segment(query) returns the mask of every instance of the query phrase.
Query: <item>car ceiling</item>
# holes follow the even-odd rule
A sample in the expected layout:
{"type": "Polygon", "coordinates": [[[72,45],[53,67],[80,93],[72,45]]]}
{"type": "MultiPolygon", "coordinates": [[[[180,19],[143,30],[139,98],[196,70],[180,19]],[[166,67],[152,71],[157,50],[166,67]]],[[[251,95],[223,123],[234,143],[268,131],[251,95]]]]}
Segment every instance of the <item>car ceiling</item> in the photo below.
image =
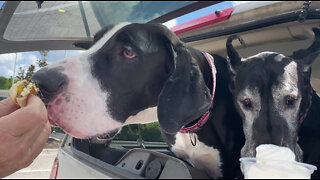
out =
{"type": "Polygon", "coordinates": [[[91,41],[94,34],[96,32],[106,25],[126,21],[142,23],[162,23],[193,11],[221,2],[222,1],[168,1],[166,6],[160,6],[158,1],[139,2],[135,5],[133,1],[127,2],[103,2],[103,4],[98,4],[93,2],[83,1],[44,1],[39,10],[36,1],[6,1],[3,6],[0,12],[0,54],[6,53],[32,51],[45,50],[75,50],[80,49],[72,44],[78,41],[91,41]],[[117,12],[112,12],[112,9],[120,9],[123,11],[130,11],[126,17],[115,16],[109,17],[108,13],[113,15],[117,12]],[[133,15],[136,19],[132,19],[133,15]]]}

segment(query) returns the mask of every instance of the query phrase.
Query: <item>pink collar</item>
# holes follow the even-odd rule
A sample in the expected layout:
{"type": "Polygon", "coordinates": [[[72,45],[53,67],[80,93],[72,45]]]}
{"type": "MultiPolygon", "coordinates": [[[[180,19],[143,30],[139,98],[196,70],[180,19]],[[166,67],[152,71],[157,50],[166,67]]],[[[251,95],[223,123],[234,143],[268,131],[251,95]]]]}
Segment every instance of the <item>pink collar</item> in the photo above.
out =
{"type": "Polygon", "coordinates": [[[188,127],[184,128],[179,131],[181,133],[193,133],[197,131],[202,127],[204,126],[204,125],[208,120],[210,115],[210,111],[209,111],[213,106],[214,97],[215,93],[216,83],[216,69],[214,64],[213,63],[213,57],[209,54],[205,52],[202,52],[202,53],[206,59],[211,69],[212,75],[213,84],[212,88],[211,101],[211,105],[209,109],[200,119],[197,123],[190,127],[188,127]]]}
{"type": "Polygon", "coordinates": [[[312,98],[314,91],[312,87],[311,86],[309,97],[310,95],[310,102],[308,107],[304,113],[305,114],[300,114],[299,124],[300,123],[299,125],[301,125],[306,117],[311,107],[312,103],[312,98]]]}

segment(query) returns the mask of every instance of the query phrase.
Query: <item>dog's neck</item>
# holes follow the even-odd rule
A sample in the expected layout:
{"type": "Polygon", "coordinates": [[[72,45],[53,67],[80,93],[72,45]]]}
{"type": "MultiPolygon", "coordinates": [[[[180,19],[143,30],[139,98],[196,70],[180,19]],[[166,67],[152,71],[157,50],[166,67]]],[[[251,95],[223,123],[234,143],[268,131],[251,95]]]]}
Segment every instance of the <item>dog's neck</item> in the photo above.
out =
{"type": "Polygon", "coordinates": [[[213,79],[212,70],[206,58],[201,51],[194,49],[190,47],[189,48],[189,49],[192,55],[197,61],[203,76],[205,82],[207,87],[209,88],[210,92],[212,92],[213,88],[213,79]]]}
{"type": "Polygon", "coordinates": [[[213,57],[207,53],[203,52],[200,54],[203,55],[197,58],[200,69],[203,75],[204,80],[208,88],[211,92],[211,105],[209,110],[204,114],[200,117],[196,119],[192,122],[190,123],[184,128],[179,131],[180,133],[184,133],[195,132],[202,128],[202,126],[204,126],[208,120],[210,116],[210,111],[213,106],[216,84],[216,70],[215,66],[213,62],[213,57]]]}
{"type": "Polygon", "coordinates": [[[310,109],[312,105],[312,97],[315,92],[314,91],[312,87],[311,86],[310,91],[307,97],[309,102],[308,101],[308,105],[307,108],[303,111],[300,112],[299,125],[300,127],[301,125],[309,112],[310,109]]]}

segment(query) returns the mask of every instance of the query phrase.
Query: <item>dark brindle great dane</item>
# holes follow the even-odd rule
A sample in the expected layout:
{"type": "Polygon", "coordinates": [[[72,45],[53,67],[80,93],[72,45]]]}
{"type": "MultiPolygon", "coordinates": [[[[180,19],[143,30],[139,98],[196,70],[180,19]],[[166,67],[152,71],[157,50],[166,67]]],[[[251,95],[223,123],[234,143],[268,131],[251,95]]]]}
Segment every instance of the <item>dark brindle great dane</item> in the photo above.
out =
{"type": "Polygon", "coordinates": [[[150,24],[120,24],[115,26],[108,26],[97,33],[92,44],[77,44],[88,49],[86,52],[72,58],[58,62],[40,70],[33,76],[33,80],[37,83],[42,94],[42,99],[47,105],[49,119],[73,136],[79,138],[89,138],[99,136],[112,138],[124,125],[159,121],[169,145],[174,153],[196,167],[205,170],[211,177],[223,177],[234,178],[239,167],[240,150],[244,143],[241,118],[237,114],[232,102],[232,96],[228,88],[229,79],[226,61],[218,58],[213,60],[211,56],[194,49],[181,42],[176,35],[162,25],[150,24]],[[214,99],[211,92],[215,92],[214,99]]]}
{"type": "MultiPolygon", "coordinates": [[[[297,51],[288,57],[278,53],[272,52],[263,52],[247,58],[242,58],[235,50],[232,45],[232,40],[239,39],[241,43],[243,41],[238,35],[230,36],[227,42],[227,51],[229,59],[229,68],[232,80],[230,86],[233,95],[234,103],[243,120],[243,128],[246,139],[245,144],[241,151],[241,157],[255,157],[255,147],[262,144],[273,144],[290,148],[296,154],[296,160],[301,161],[315,165],[320,169],[320,99],[313,90],[310,83],[311,69],[311,65],[320,53],[320,29],[313,28],[315,36],[313,44],[307,49],[297,51]]],[[[319,170],[312,175],[313,178],[319,177],[319,170]]]]}

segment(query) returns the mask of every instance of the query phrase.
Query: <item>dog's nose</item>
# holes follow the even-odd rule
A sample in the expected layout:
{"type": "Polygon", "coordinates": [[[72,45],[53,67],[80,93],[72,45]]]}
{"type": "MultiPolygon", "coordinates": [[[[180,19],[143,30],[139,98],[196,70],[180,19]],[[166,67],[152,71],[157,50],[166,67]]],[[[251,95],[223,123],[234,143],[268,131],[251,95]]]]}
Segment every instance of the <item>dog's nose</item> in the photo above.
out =
{"type": "Polygon", "coordinates": [[[66,86],[67,82],[67,80],[66,75],[65,75],[60,72],[64,70],[61,68],[54,68],[50,69],[46,68],[43,68],[38,71],[32,76],[32,81],[37,85],[40,90],[43,99],[48,100],[49,100],[53,97],[59,93],[60,93],[64,86],[66,86]]]}

